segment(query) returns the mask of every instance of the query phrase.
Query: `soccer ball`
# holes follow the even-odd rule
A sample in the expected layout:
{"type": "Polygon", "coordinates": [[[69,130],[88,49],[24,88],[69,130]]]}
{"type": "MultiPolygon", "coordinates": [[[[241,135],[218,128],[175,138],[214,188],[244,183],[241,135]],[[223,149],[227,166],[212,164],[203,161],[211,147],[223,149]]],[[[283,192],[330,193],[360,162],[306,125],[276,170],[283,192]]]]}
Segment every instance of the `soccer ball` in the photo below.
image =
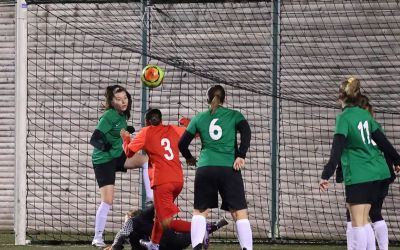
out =
{"type": "Polygon", "coordinates": [[[161,85],[164,78],[164,72],[159,66],[155,65],[147,65],[143,70],[141,76],[141,80],[144,85],[150,88],[154,88],[159,86],[161,85]]]}

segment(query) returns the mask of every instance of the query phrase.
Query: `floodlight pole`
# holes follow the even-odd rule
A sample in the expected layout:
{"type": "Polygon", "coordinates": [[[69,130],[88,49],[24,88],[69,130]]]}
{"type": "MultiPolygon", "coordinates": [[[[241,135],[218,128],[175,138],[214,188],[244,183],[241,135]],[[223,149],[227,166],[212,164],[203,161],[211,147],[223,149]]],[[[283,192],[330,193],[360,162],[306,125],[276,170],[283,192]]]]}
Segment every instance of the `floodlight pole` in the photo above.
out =
{"type": "MultiPolygon", "coordinates": [[[[141,5],[142,25],[142,29],[141,27],[142,33],[142,63],[142,70],[148,63],[148,56],[147,58],[148,50],[148,32],[150,23],[149,22],[149,12],[148,8],[149,0],[141,0],[141,5]]],[[[148,95],[149,95],[147,87],[145,87],[142,83],[141,94],[141,124],[143,128],[145,126],[145,122],[144,115],[148,108],[148,95]]],[[[141,199],[142,203],[142,207],[144,208],[146,200],[146,190],[144,186],[144,181],[142,181],[142,195],[141,199]]],[[[143,179],[143,174],[142,177],[143,179]]]]}
{"type": "Polygon", "coordinates": [[[26,238],[27,212],[26,205],[27,193],[26,162],[27,149],[26,145],[27,131],[27,5],[25,0],[18,0],[15,7],[16,11],[16,28],[15,61],[15,146],[15,159],[14,204],[14,219],[15,245],[26,245],[26,238]]]}
{"type": "Polygon", "coordinates": [[[274,243],[279,236],[279,192],[278,188],[279,178],[279,122],[280,117],[279,112],[279,92],[278,88],[279,84],[279,71],[280,49],[280,0],[273,0],[272,3],[272,70],[272,104],[271,127],[271,190],[272,188],[271,197],[271,223],[270,221],[271,239],[274,243]]]}

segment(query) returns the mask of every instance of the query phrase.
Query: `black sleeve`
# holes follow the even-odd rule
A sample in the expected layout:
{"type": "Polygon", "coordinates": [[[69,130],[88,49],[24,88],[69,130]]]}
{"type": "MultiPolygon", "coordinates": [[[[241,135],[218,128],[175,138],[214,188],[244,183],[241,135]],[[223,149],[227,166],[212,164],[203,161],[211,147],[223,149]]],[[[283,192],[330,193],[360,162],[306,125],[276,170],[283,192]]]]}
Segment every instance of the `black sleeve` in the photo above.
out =
{"type": "Polygon", "coordinates": [[[344,135],[339,134],[335,134],[334,137],[332,144],[331,152],[330,154],[330,158],[328,162],[324,167],[324,169],[321,176],[321,179],[327,180],[332,176],[335,171],[336,168],[340,161],[340,158],[345,147],[345,145],[346,139],[344,135]]]}
{"type": "Polygon", "coordinates": [[[240,135],[241,142],[239,148],[237,152],[237,156],[243,158],[247,157],[246,156],[246,154],[250,145],[251,136],[251,132],[250,127],[247,121],[248,120],[243,120],[239,122],[237,126],[237,130],[239,131],[240,135]]]}
{"type": "Polygon", "coordinates": [[[95,130],[91,137],[90,142],[91,145],[100,150],[105,152],[109,151],[112,147],[112,146],[110,143],[106,142],[105,135],[104,133],[97,129],[95,129],[95,130]]]}
{"type": "Polygon", "coordinates": [[[124,244],[129,237],[130,234],[132,233],[133,229],[134,218],[129,218],[123,225],[121,229],[117,234],[114,239],[114,241],[112,245],[112,250],[120,250],[124,249],[124,244]]]}
{"type": "Polygon", "coordinates": [[[386,137],[383,132],[378,129],[372,133],[371,136],[381,151],[384,152],[385,156],[385,157],[390,158],[393,162],[393,164],[397,166],[400,165],[400,157],[397,151],[396,150],[386,137]]]}
{"type": "Polygon", "coordinates": [[[336,183],[342,183],[344,181],[343,172],[341,164],[340,160],[336,169],[336,183]]]}
{"type": "Polygon", "coordinates": [[[390,178],[390,182],[388,183],[393,183],[396,178],[396,174],[393,167],[394,164],[393,161],[388,155],[384,153],[384,156],[390,173],[391,177],[390,178]]]}
{"type": "Polygon", "coordinates": [[[180,139],[179,144],[179,149],[182,155],[185,159],[187,159],[194,158],[189,150],[189,145],[193,139],[194,137],[195,136],[186,130],[180,139]]]}

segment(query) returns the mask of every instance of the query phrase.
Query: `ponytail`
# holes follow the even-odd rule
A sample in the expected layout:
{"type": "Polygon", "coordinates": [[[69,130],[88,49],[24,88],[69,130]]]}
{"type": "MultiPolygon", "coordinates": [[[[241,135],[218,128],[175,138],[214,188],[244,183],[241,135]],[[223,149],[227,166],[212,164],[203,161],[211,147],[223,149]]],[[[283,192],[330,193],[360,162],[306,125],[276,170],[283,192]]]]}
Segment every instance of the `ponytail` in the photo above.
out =
{"type": "Polygon", "coordinates": [[[210,87],[207,92],[207,101],[209,105],[210,103],[210,110],[211,114],[214,114],[219,106],[223,104],[225,99],[225,92],[224,88],[220,85],[216,85],[211,87],[210,87]]]}
{"type": "Polygon", "coordinates": [[[347,80],[347,82],[348,82],[345,87],[345,92],[348,97],[353,98],[358,97],[360,94],[360,81],[357,79],[353,77],[352,77],[347,80]]]}
{"type": "Polygon", "coordinates": [[[212,114],[214,114],[216,110],[221,103],[220,97],[219,95],[215,95],[211,101],[210,106],[211,115],[212,114]]]}
{"type": "Polygon", "coordinates": [[[343,82],[342,83],[339,89],[339,99],[343,101],[345,104],[356,105],[359,103],[359,99],[361,95],[360,85],[360,81],[354,77],[350,77],[349,79],[343,82]]]}

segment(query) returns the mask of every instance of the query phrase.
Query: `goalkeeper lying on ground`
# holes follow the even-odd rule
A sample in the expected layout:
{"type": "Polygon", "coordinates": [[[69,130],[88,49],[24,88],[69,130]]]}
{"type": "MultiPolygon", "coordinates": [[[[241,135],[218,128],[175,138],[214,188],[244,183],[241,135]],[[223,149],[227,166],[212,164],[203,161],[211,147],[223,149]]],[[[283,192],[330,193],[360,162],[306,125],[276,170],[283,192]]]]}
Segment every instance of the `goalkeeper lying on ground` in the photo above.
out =
{"type": "MultiPolygon", "coordinates": [[[[126,215],[125,222],[120,230],[115,237],[113,244],[105,248],[104,250],[118,250],[125,249],[123,245],[129,241],[130,244],[133,250],[142,249],[147,249],[140,244],[140,239],[148,240],[152,231],[154,215],[154,206],[150,205],[142,210],[139,209],[135,211],[130,210],[126,215]]],[[[160,242],[160,250],[181,250],[187,248],[191,243],[190,233],[177,233],[171,230],[165,230],[160,242]]],[[[228,224],[225,218],[221,218],[218,222],[210,224],[208,229],[210,234],[211,233],[228,224]]]]}

